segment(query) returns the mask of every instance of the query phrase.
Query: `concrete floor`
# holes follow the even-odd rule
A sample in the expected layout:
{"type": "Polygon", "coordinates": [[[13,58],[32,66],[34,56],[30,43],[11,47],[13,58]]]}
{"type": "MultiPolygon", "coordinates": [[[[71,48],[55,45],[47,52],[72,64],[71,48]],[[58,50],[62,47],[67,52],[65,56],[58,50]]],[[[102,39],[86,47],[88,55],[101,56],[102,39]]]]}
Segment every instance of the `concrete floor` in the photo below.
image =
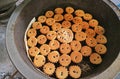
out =
{"type": "MultiPolygon", "coordinates": [[[[6,18],[5,20],[0,20],[0,79],[6,79],[10,79],[10,76],[14,75],[17,70],[16,69],[12,63],[9,57],[7,51],[6,46],[5,42],[6,44],[5,35],[6,31],[7,23],[9,19],[6,18]],[[6,78],[5,77],[6,75],[6,78]]],[[[24,79],[24,78],[20,73],[16,73],[16,75],[11,79],[15,78],[13,79],[24,79]]]]}

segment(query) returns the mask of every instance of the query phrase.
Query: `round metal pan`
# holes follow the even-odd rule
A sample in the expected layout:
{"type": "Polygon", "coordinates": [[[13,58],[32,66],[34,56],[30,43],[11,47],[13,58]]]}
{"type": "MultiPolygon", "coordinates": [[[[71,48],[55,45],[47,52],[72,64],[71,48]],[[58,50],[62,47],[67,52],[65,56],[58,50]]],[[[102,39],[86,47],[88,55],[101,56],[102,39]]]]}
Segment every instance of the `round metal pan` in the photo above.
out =
{"type": "MultiPolygon", "coordinates": [[[[103,27],[105,28],[106,32],[105,36],[106,34],[108,41],[108,42],[106,45],[108,49],[106,55],[104,55],[102,64],[98,66],[94,69],[90,73],[85,76],[84,75],[81,79],[99,78],[104,79],[102,76],[105,74],[107,75],[108,75],[108,72],[105,71],[109,70],[112,71],[111,68],[113,68],[114,65],[116,61],[114,60],[120,58],[120,56],[118,56],[120,49],[120,22],[116,14],[115,13],[104,1],[100,0],[58,0],[60,1],[56,0],[34,0],[30,1],[26,1],[16,9],[11,18],[9,22],[7,27],[6,38],[6,43],[9,55],[13,63],[20,72],[28,79],[46,79],[51,78],[43,73],[43,72],[36,70],[36,69],[29,60],[26,54],[25,46],[24,41],[24,37],[25,31],[29,23],[33,17],[37,17],[41,14],[42,14],[47,10],[52,10],[56,7],[62,7],[71,6],[75,8],[79,8],[85,10],[83,11],[88,12],[92,14],[95,19],[99,19],[98,20],[103,27]],[[103,74],[101,73],[105,73],[103,74]]],[[[105,79],[107,78],[108,77],[105,77],[105,79]]]]}

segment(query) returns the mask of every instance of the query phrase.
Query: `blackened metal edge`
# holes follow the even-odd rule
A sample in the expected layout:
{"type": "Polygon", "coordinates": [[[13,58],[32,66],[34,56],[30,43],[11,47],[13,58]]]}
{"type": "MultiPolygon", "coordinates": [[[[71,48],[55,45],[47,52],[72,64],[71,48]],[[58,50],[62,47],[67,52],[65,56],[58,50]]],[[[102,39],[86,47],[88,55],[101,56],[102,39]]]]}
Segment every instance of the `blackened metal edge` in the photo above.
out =
{"type": "Polygon", "coordinates": [[[111,6],[111,9],[115,12],[119,19],[120,21],[120,10],[114,3],[109,0],[103,0],[110,8],[111,6]]]}
{"type": "MultiPolygon", "coordinates": [[[[117,75],[120,71],[120,51],[117,57],[114,61],[110,66],[111,67],[109,67],[97,76],[96,76],[90,79],[114,79],[116,77],[116,73],[117,75]]],[[[116,6],[112,4],[109,0],[103,0],[106,4],[107,5],[110,7],[111,7],[111,8],[115,13],[118,17],[119,21],[120,19],[120,12],[116,6]],[[119,13],[118,14],[118,12],[119,12],[119,13]]]]}

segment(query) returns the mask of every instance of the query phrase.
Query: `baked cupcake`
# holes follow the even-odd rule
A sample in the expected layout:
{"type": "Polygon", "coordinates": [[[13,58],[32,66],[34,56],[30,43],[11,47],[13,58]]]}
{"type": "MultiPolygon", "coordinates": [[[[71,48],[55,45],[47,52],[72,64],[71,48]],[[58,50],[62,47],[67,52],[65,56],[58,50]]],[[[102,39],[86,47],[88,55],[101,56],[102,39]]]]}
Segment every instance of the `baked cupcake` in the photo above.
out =
{"type": "Polygon", "coordinates": [[[56,68],[56,77],[60,79],[64,79],[67,78],[68,74],[68,71],[66,67],[60,66],[56,68]]]}
{"type": "Polygon", "coordinates": [[[81,75],[81,70],[79,66],[75,65],[71,66],[69,68],[69,74],[72,78],[76,78],[75,79],[80,77],[81,75]]]}
{"type": "Polygon", "coordinates": [[[52,63],[49,62],[47,63],[43,66],[43,70],[46,74],[51,75],[55,72],[55,65],[52,63]]]}
{"type": "Polygon", "coordinates": [[[46,60],[46,58],[42,55],[36,55],[34,58],[33,63],[35,67],[41,67],[45,64],[46,60]]]}
{"type": "Polygon", "coordinates": [[[73,51],[70,55],[71,59],[74,63],[80,63],[82,61],[83,57],[81,53],[77,51],[73,51]]]}
{"type": "Polygon", "coordinates": [[[48,60],[53,63],[57,63],[59,59],[60,55],[58,51],[53,51],[49,53],[48,56],[48,60]]]}
{"type": "Polygon", "coordinates": [[[64,54],[60,56],[59,61],[60,65],[64,66],[68,66],[71,62],[71,57],[69,56],[70,55],[64,54]]]}

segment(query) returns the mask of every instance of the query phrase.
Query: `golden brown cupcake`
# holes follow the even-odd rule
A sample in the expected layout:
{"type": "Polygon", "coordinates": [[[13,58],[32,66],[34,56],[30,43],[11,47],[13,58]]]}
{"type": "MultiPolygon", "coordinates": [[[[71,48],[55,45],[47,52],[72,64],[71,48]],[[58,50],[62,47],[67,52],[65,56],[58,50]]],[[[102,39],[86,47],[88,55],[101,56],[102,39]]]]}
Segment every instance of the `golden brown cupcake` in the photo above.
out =
{"type": "Polygon", "coordinates": [[[91,63],[94,64],[100,64],[102,61],[102,59],[100,55],[96,53],[92,53],[89,58],[91,63]]]}
{"type": "Polygon", "coordinates": [[[40,44],[42,44],[46,43],[47,39],[45,35],[39,35],[37,38],[37,42],[40,44]]]}
{"type": "Polygon", "coordinates": [[[64,43],[60,45],[60,52],[63,54],[67,54],[71,52],[71,48],[69,44],[65,43],[64,43]]]}
{"type": "Polygon", "coordinates": [[[46,21],[46,16],[42,15],[38,17],[38,22],[43,23],[47,22],[46,21]]]}
{"type": "Polygon", "coordinates": [[[73,15],[71,14],[65,14],[64,17],[65,20],[68,21],[72,21],[73,19],[73,15]]]}
{"type": "Polygon", "coordinates": [[[81,31],[82,32],[77,32],[75,35],[75,39],[79,41],[84,41],[86,38],[86,33],[85,33],[81,31]]]}
{"type": "Polygon", "coordinates": [[[54,10],[56,14],[62,14],[64,12],[63,8],[57,7],[59,8],[55,8],[55,10],[54,10]]]}
{"type": "Polygon", "coordinates": [[[79,9],[75,11],[75,15],[79,17],[83,17],[85,13],[83,10],[82,10],[79,9]]]}
{"type": "Polygon", "coordinates": [[[49,62],[47,63],[43,66],[43,70],[46,74],[51,75],[55,72],[55,65],[52,63],[49,62]]]}
{"type": "Polygon", "coordinates": [[[35,29],[41,29],[42,28],[42,24],[39,22],[33,22],[32,27],[35,29]]]}
{"type": "Polygon", "coordinates": [[[73,24],[71,28],[73,32],[81,32],[82,28],[82,25],[78,24],[73,24]]]}
{"type": "Polygon", "coordinates": [[[60,29],[57,33],[57,39],[62,43],[70,43],[73,39],[73,32],[69,29],[64,28],[60,29]]]}
{"type": "Polygon", "coordinates": [[[81,54],[84,56],[90,56],[92,52],[92,49],[88,46],[82,46],[81,50],[81,54]]]}
{"type": "Polygon", "coordinates": [[[63,79],[67,78],[68,74],[68,72],[67,68],[63,67],[64,66],[59,66],[58,68],[57,66],[56,73],[56,77],[59,79],[63,79]]]}
{"type": "Polygon", "coordinates": [[[73,51],[70,56],[72,61],[75,63],[80,63],[82,61],[83,57],[81,53],[76,51],[73,51]]]}
{"type": "Polygon", "coordinates": [[[33,64],[35,65],[33,66],[40,67],[41,67],[45,64],[46,60],[44,56],[42,55],[36,55],[34,58],[33,64]]]}
{"type": "Polygon", "coordinates": [[[55,19],[53,18],[47,18],[46,20],[46,24],[49,26],[51,26],[55,23],[55,19]]]}
{"type": "Polygon", "coordinates": [[[81,47],[82,47],[80,42],[76,40],[73,40],[70,44],[72,50],[75,51],[80,51],[81,47]]]}
{"type": "Polygon", "coordinates": [[[54,23],[52,26],[52,30],[55,31],[57,31],[61,29],[62,25],[59,23],[54,23]]]}
{"type": "Polygon", "coordinates": [[[59,61],[60,65],[64,66],[68,66],[71,62],[71,57],[69,56],[70,55],[64,54],[60,56],[59,61]]]}
{"type": "Polygon", "coordinates": [[[96,38],[97,42],[101,44],[106,44],[107,43],[107,39],[105,35],[100,35],[102,34],[96,36],[96,38]]]}
{"type": "Polygon", "coordinates": [[[84,21],[80,24],[82,25],[82,29],[86,29],[85,30],[89,28],[89,26],[88,22],[84,21]]]}
{"type": "Polygon", "coordinates": [[[43,26],[40,30],[41,33],[43,34],[47,34],[50,30],[51,29],[47,26],[43,26]]]}
{"type": "Polygon", "coordinates": [[[60,55],[58,51],[53,51],[49,53],[48,56],[48,60],[53,63],[57,63],[59,59],[60,55]]]}
{"type": "Polygon", "coordinates": [[[30,37],[27,42],[27,45],[30,47],[35,47],[37,44],[37,39],[34,37],[30,37]]]}
{"type": "Polygon", "coordinates": [[[107,51],[107,49],[105,45],[101,44],[97,44],[95,47],[95,51],[99,54],[105,54],[107,51]]]}
{"type": "Polygon", "coordinates": [[[74,17],[72,21],[73,21],[73,23],[77,24],[81,24],[82,22],[82,18],[80,17],[74,17]]]}
{"type": "Polygon", "coordinates": [[[55,31],[49,31],[46,36],[48,38],[46,39],[53,40],[56,38],[57,34],[55,31]]]}
{"type": "Polygon", "coordinates": [[[50,49],[49,45],[45,44],[44,44],[40,46],[40,53],[45,56],[49,54],[47,53],[50,53],[50,49]]]}
{"type": "Polygon", "coordinates": [[[69,69],[69,73],[72,78],[76,78],[75,79],[80,77],[81,76],[81,72],[82,72],[80,67],[76,65],[72,65],[74,66],[70,66],[69,69]]]}
{"type": "Polygon", "coordinates": [[[71,26],[71,22],[69,21],[63,21],[62,23],[62,27],[65,28],[70,28],[71,26]]]}
{"type": "Polygon", "coordinates": [[[89,28],[89,30],[88,28],[85,32],[87,35],[87,37],[94,37],[96,34],[94,30],[89,28]]]}
{"type": "Polygon", "coordinates": [[[83,17],[85,21],[86,19],[87,21],[92,19],[92,15],[88,13],[85,13],[83,17]]]}
{"type": "Polygon", "coordinates": [[[60,46],[60,45],[59,41],[55,40],[51,40],[49,43],[49,45],[51,49],[51,50],[55,50],[59,48],[60,46]]]}
{"type": "Polygon", "coordinates": [[[97,43],[96,39],[91,37],[92,38],[86,38],[86,44],[91,47],[95,47],[97,44],[97,43]]]}
{"type": "Polygon", "coordinates": [[[46,12],[45,15],[46,17],[51,18],[54,14],[54,12],[50,10],[46,12]]]}
{"type": "Polygon", "coordinates": [[[98,26],[98,21],[96,19],[92,19],[89,21],[89,25],[92,27],[94,27],[98,26]]]}
{"type": "Polygon", "coordinates": [[[39,51],[38,47],[31,47],[30,49],[29,47],[28,53],[29,51],[29,55],[33,57],[39,54],[40,50],[39,51]]]}
{"type": "Polygon", "coordinates": [[[29,29],[27,32],[27,36],[30,37],[34,37],[38,34],[37,33],[35,29],[29,29]]]}
{"type": "Polygon", "coordinates": [[[55,21],[57,21],[58,22],[63,20],[64,18],[62,14],[55,14],[54,17],[55,21]]]}
{"type": "Polygon", "coordinates": [[[105,33],[105,29],[101,26],[96,26],[94,29],[97,34],[104,34],[105,33]]]}
{"type": "Polygon", "coordinates": [[[68,13],[73,13],[74,12],[74,8],[70,7],[66,7],[65,11],[68,13]]]}

